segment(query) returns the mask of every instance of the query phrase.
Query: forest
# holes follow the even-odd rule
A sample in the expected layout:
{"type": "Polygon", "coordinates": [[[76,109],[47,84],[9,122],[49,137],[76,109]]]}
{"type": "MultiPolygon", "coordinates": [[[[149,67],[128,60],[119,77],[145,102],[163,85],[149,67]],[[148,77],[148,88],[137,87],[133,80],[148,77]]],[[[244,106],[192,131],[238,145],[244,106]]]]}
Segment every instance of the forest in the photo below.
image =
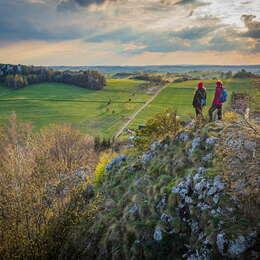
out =
{"type": "Polygon", "coordinates": [[[61,71],[50,69],[46,67],[34,66],[16,65],[4,64],[0,64],[0,82],[4,83],[8,88],[14,89],[18,89],[33,84],[48,82],[56,82],[60,83],[71,84],[81,87],[96,90],[102,89],[106,85],[106,81],[104,76],[100,72],[90,70],[86,71],[61,71]]]}

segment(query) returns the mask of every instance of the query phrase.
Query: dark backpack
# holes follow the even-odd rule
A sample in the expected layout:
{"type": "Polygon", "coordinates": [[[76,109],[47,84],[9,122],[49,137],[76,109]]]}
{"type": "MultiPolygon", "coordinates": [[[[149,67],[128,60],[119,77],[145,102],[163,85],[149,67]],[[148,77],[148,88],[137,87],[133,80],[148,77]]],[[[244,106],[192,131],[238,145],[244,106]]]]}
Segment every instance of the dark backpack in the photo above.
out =
{"type": "Polygon", "coordinates": [[[201,106],[205,106],[206,104],[206,98],[203,94],[203,92],[202,94],[200,90],[199,92],[199,102],[201,106]]]}

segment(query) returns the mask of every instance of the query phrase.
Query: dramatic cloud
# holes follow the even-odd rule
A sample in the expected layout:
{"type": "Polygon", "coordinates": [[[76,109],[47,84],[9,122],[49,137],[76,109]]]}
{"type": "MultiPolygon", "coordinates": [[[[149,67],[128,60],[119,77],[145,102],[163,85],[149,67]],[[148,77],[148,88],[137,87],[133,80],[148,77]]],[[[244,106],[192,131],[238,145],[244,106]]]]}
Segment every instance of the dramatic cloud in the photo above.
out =
{"type": "Polygon", "coordinates": [[[58,11],[75,10],[78,8],[76,7],[87,7],[93,5],[93,4],[98,5],[102,5],[106,3],[112,3],[118,1],[116,0],[63,0],[58,4],[57,9],[58,11]]]}
{"type": "Polygon", "coordinates": [[[248,30],[244,35],[253,38],[260,39],[260,21],[256,21],[256,16],[252,15],[243,15],[242,18],[248,30]]]}
{"type": "MultiPolygon", "coordinates": [[[[185,58],[191,53],[201,56],[203,52],[212,53],[226,53],[237,52],[236,57],[241,57],[247,55],[251,58],[260,52],[260,6],[257,0],[239,0],[233,1],[205,0],[11,0],[0,0],[0,53],[9,53],[8,48],[14,50],[16,45],[28,47],[27,43],[36,44],[47,51],[45,56],[40,58],[40,50],[32,49],[31,62],[36,62],[38,56],[41,61],[50,59],[54,60],[69,63],[69,57],[77,63],[79,58],[76,54],[77,50],[72,43],[77,43],[78,48],[91,48],[92,56],[87,51],[87,56],[83,56],[84,50],[77,49],[81,53],[80,60],[85,59],[89,63],[88,57],[95,57],[95,51],[99,57],[101,64],[104,56],[104,63],[109,55],[120,63],[124,61],[133,62],[139,60],[135,57],[142,57],[149,62],[153,61],[147,56],[156,57],[161,56],[164,63],[168,53],[172,57],[181,57],[172,53],[186,53],[185,58]],[[62,47],[66,53],[66,61],[62,54],[62,47]],[[99,48],[93,48],[96,44],[99,48]]],[[[2,54],[1,59],[8,61],[10,56],[2,54]]],[[[180,60],[175,62],[184,63],[180,60]]]]}

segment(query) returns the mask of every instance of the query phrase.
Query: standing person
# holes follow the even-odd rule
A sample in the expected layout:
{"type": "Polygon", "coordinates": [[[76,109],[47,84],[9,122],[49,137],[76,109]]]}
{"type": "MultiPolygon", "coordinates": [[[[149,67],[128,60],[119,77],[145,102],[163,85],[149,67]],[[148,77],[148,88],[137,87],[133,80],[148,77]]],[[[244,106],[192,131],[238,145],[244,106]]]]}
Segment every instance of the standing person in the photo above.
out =
{"type": "Polygon", "coordinates": [[[193,107],[195,108],[196,116],[196,117],[200,117],[199,116],[203,118],[203,112],[202,114],[203,106],[207,105],[206,104],[206,89],[204,87],[203,82],[199,82],[193,100],[193,107]]]}
{"type": "Polygon", "coordinates": [[[212,105],[209,110],[209,118],[211,122],[213,119],[213,114],[215,110],[217,110],[218,120],[221,120],[222,118],[222,107],[223,103],[227,100],[227,93],[223,86],[223,84],[221,81],[217,81],[216,84],[215,94],[212,105]]]}

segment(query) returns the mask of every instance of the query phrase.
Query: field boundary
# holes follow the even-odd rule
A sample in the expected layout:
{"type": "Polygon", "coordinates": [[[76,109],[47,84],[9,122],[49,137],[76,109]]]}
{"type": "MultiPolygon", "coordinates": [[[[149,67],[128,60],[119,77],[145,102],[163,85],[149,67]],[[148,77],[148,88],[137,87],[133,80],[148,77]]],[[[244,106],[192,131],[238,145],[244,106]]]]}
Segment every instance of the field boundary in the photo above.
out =
{"type": "Polygon", "coordinates": [[[137,115],[151,103],[163,90],[167,88],[170,84],[166,84],[155,93],[151,98],[146,101],[144,105],[140,107],[137,111],[132,114],[129,119],[117,132],[115,136],[115,139],[118,139],[126,128],[127,128],[130,123],[135,119],[137,115]]]}

